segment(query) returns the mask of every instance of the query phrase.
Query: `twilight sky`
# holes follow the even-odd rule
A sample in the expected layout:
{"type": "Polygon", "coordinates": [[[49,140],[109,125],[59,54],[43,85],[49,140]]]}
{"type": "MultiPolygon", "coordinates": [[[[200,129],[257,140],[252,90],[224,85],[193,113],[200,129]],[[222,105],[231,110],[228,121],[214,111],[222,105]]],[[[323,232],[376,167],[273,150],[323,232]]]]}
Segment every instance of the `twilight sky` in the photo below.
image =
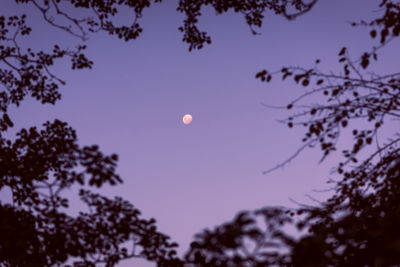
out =
{"type": "MultiPolygon", "coordinates": [[[[261,69],[277,70],[286,65],[312,66],[315,59],[321,58],[324,70],[338,70],[337,54],[341,47],[348,46],[354,57],[374,44],[370,39],[367,28],[350,27],[349,22],[372,18],[377,7],[377,0],[320,0],[311,12],[291,22],[268,12],[259,35],[253,36],[241,15],[231,13],[219,16],[206,9],[200,20],[201,27],[212,35],[213,43],[199,51],[188,52],[187,45],[181,42],[181,33],[177,30],[184,17],[175,11],[175,1],[158,4],[145,11],[141,22],[144,32],[140,38],[127,43],[104,34],[93,35],[88,42],[87,54],[94,62],[93,70],[71,71],[62,61],[53,71],[68,82],[61,90],[63,99],[54,106],[40,104],[30,99],[25,100],[21,107],[10,112],[16,124],[13,131],[57,118],[66,121],[77,130],[79,141],[82,145],[98,144],[104,153],[117,153],[120,159],[117,171],[125,181],[122,186],[101,188],[101,193],[110,196],[118,195],[130,201],[143,212],[143,216],[156,218],[159,229],[180,244],[180,252],[185,251],[195,233],[231,219],[238,211],[276,205],[295,206],[289,199],[309,204],[308,193],[321,200],[327,196],[311,190],[328,188],[326,181],[330,168],[339,158],[339,153],[332,155],[323,164],[318,164],[321,154],[317,149],[306,151],[284,168],[263,176],[263,171],[288,158],[301,145],[302,129],[291,129],[275,120],[286,117],[286,110],[273,110],[262,106],[261,102],[274,105],[285,105],[304,90],[290,82],[281,83],[280,78],[269,84],[262,84],[253,77],[261,69]],[[182,123],[182,116],[187,113],[193,114],[193,122],[187,126],[182,123]]],[[[78,40],[43,23],[37,11],[28,9],[28,20],[35,24],[31,38],[20,41],[37,48],[49,47],[58,42],[67,45],[78,44],[78,40]]],[[[395,50],[395,44],[389,44],[387,53],[382,53],[376,70],[382,73],[393,68],[400,58],[397,54],[389,56],[389,52],[395,50]]],[[[12,0],[7,0],[7,13],[21,12],[21,8],[14,5],[12,0]]],[[[140,261],[126,262],[119,266],[154,266],[140,261]]],[[[5,200],[9,195],[2,190],[0,197],[5,200]]]]}

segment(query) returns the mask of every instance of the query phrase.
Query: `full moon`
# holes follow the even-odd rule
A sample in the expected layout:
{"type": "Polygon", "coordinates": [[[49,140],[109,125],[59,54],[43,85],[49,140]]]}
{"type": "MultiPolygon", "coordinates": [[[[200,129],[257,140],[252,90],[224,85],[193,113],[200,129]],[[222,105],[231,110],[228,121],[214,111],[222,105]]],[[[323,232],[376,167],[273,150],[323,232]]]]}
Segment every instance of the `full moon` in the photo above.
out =
{"type": "Polygon", "coordinates": [[[190,124],[192,121],[192,116],[189,114],[185,114],[187,115],[184,115],[182,120],[185,125],[190,124]]]}

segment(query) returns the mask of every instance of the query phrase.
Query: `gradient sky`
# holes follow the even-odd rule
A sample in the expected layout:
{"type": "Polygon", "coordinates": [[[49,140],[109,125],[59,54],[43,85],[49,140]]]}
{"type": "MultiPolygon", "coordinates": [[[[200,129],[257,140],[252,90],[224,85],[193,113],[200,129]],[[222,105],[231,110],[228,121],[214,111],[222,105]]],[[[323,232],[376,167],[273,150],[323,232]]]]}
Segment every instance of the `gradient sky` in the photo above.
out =
{"type": "MultiPolygon", "coordinates": [[[[253,36],[241,15],[231,13],[215,17],[213,10],[206,9],[199,25],[211,34],[214,43],[199,51],[188,52],[187,45],[181,42],[182,35],[177,29],[185,18],[175,11],[175,1],[155,5],[145,12],[141,21],[144,31],[140,38],[127,43],[103,34],[92,35],[88,43],[87,55],[95,62],[93,70],[71,71],[62,61],[53,70],[68,83],[61,89],[63,99],[54,106],[40,104],[32,100],[25,100],[21,107],[11,111],[17,130],[57,118],[66,121],[77,130],[79,143],[83,145],[98,144],[104,153],[117,153],[120,159],[117,171],[125,181],[122,186],[101,188],[101,193],[110,196],[118,195],[130,201],[143,212],[143,216],[156,218],[159,229],[180,244],[179,252],[185,251],[195,233],[231,219],[238,211],[276,205],[295,206],[290,198],[303,203],[312,203],[305,195],[310,194],[322,200],[327,196],[311,190],[328,188],[326,181],[330,169],[339,158],[339,153],[333,155],[321,164],[317,164],[322,154],[316,149],[306,151],[284,168],[263,176],[262,171],[274,166],[289,157],[301,145],[302,129],[290,129],[276,121],[288,114],[283,110],[273,110],[262,106],[261,102],[276,105],[285,105],[304,90],[290,82],[282,83],[278,77],[271,84],[263,84],[254,78],[255,73],[264,68],[276,71],[285,65],[312,66],[315,59],[321,58],[324,70],[338,70],[337,54],[341,47],[348,46],[354,57],[374,44],[370,39],[367,28],[351,28],[349,22],[373,17],[378,0],[320,0],[311,12],[291,22],[268,12],[259,35],[253,36]],[[187,113],[193,114],[193,122],[189,125],[182,124],[182,116],[187,113]]],[[[79,43],[75,38],[44,25],[36,9],[27,11],[31,22],[37,26],[25,45],[38,48],[49,47],[58,42],[68,45],[79,43]]],[[[390,43],[387,54],[381,54],[382,65],[377,65],[382,73],[392,68],[400,61],[398,54],[390,56],[396,45],[390,43]]],[[[119,266],[155,266],[141,261],[126,262],[119,266]]],[[[12,5],[13,0],[8,0],[7,12],[20,12],[21,8],[12,5]]],[[[7,199],[7,192],[1,191],[1,198],[7,199]]]]}

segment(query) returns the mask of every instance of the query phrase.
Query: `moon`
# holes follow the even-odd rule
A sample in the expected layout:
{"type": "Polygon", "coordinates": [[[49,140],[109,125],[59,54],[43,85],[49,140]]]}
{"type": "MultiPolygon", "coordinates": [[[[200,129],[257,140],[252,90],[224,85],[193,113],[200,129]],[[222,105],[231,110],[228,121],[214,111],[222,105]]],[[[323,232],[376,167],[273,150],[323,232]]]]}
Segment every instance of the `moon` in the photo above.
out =
{"type": "Polygon", "coordinates": [[[183,116],[182,120],[185,125],[187,125],[191,123],[192,121],[192,115],[188,114],[187,114],[183,116]]]}

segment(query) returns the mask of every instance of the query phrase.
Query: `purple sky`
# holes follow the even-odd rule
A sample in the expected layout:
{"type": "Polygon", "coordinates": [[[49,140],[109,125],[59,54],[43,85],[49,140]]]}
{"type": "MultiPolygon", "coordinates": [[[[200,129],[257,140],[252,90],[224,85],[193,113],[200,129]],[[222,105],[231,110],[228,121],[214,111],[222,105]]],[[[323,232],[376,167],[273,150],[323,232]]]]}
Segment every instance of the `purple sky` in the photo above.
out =
{"type": "MultiPolygon", "coordinates": [[[[180,244],[180,252],[186,250],[194,234],[207,227],[212,227],[230,219],[240,210],[279,205],[296,206],[288,198],[305,203],[311,203],[304,194],[310,194],[322,200],[326,195],[312,193],[312,189],[325,189],[330,167],[339,159],[339,154],[334,154],[322,164],[318,164],[321,154],[317,149],[306,151],[289,165],[268,175],[261,175],[263,171],[288,158],[300,146],[303,130],[290,128],[275,121],[288,115],[284,110],[270,110],[259,103],[285,105],[304,90],[288,82],[282,83],[279,78],[270,84],[262,84],[254,78],[255,73],[264,68],[276,70],[285,65],[312,66],[315,59],[321,58],[324,70],[337,70],[337,54],[341,47],[348,46],[354,57],[374,44],[369,37],[367,28],[352,28],[348,22],[373,17],[378,0],[321,0],[311,12],[291,22],[267,13],[261,35],[253,36],[241,16],[233,13],[216,17],[211,10],[205,10],[200,26],[211,34],[214,43],[199,51],[188,52],[178,28],[184,17],[175,11],[176,4],[170,2],[156,5],[143,13],[142,25],[145,30],[139,39],[126,43],[104,34],[93,35],[89,41],[87,54],[95,62],[94,69],[86,71],[72,71],[61,62],[53,71],[68,82],[62,89],[62,100],[54,106],[44,105],[26,99],[21,108],[12,110],[11,114],[15,121],[15,130],[58,118],[66,121],[77,130],[81,145],[98,144],[104,153],[116,153],[120,156],[118,171],[125,183],[116,187],[105,187],[100,191],[107,196],[119,195],[130,201],[143,212],[144,217],[157,219],[159,229],[180,244]],[[193,114],[193,122],[189,125],[182,124],[182,116],[187,113],[193,114]]],[[[47,27],[33,9],[28,15],[34,15],[32,21],[38,25],[25,45],[39,48],[61,42],[67,45],[77,43],[71,36],[47,27]]],[[[377,65],[383,73],[394,66],[400,58],[382,54],[381,59],[387,65],[377,65]]],[[[127,262],[119,266],[154,266],[139,261],[127,262]]],[[[387,51],[395,50],[395,44],[390,44],[387,51]]],[[[0,196],[7,199],[7,192],[2,191],[0,196]]],[[[9,12],[19,9],[10,5],[9,12]]]]}

